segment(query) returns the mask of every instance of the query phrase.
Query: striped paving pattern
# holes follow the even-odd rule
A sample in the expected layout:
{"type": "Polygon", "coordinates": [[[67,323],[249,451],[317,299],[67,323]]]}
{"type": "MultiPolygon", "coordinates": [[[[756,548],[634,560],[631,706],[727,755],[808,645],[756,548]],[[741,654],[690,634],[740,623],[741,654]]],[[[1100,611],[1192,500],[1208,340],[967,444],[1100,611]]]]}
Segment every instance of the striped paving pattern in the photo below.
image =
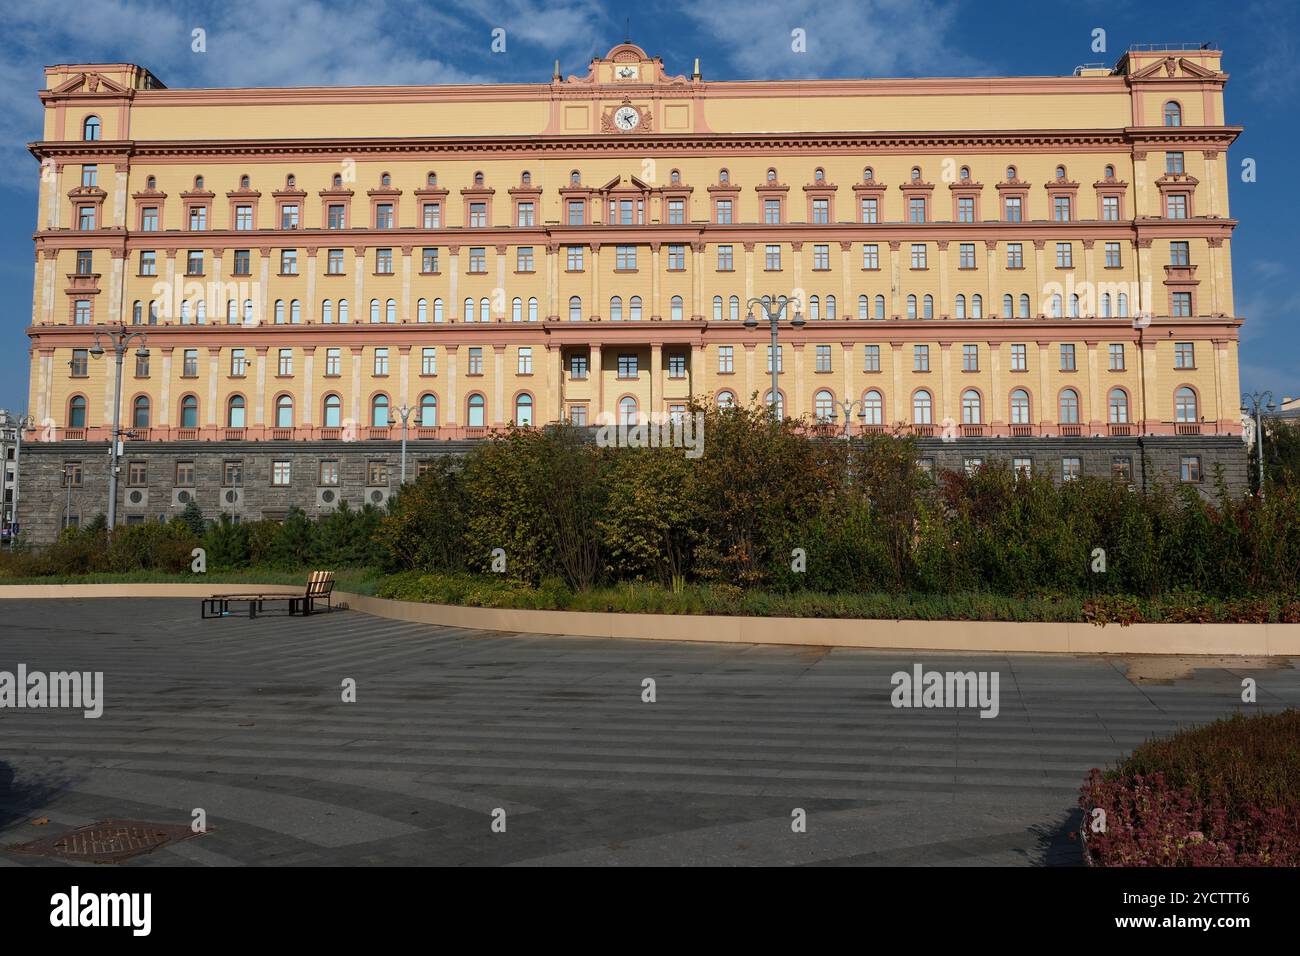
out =
{"type": "Polygon", "coordinates": [[[210,833],[126,865],[466,864],[523,865],[859,864],[976,865],[1076,863],[1077,789],[1088,768],[1106,764],[1148,737],[1242,710],[1300,706],[1300,678],[1289,662],[1211,661],[1174,678],[1125,676],[1150,669],[1141,661],[1040,655],[990,656],[810,648],[627,642],[436,628],[346,612],[302,618],[198,620],[198,601],[118,600],[0,602],[0,669],[104,671],[106,701],[101,719],[85,720],[79,710],[0,710],[0,865],[63,865],[2,850],[50,832],[29,822],[43,816],[60,829],[110,817],[188,824],[196,807],[205,811],[210,833]],[[894,709],[889,676],[919,662],[928,670],[998,671],[1001,714],[980,720],[977,711],[894,709]],[[1241,704],[1242,677],[1258,681],[1258,705],[1241,704]],[[795,807],[807,812],[807,832],[791,832],[795,807]],[[641,701],[644,678],[656,681],[656,702],[641,701]],[[343,680],[356,681],[356,703],[342,702],[343,680]],[[504,810],[505,833],[492,832],[496,811],[504,810]]]}

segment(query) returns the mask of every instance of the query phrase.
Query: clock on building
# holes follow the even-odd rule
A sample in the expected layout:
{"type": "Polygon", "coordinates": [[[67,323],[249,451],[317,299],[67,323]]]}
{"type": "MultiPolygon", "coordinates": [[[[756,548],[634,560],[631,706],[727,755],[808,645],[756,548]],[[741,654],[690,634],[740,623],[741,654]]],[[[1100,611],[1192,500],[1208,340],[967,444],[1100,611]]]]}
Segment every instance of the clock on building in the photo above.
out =
{"type": "Polygon", "coordinates": [[[614,123],[619,130],[629,131],[635,129],[640,125],[641,119],[641,114],[636,108],[629,106],[623,106],[616,110],[613,116],[614,123]]]}

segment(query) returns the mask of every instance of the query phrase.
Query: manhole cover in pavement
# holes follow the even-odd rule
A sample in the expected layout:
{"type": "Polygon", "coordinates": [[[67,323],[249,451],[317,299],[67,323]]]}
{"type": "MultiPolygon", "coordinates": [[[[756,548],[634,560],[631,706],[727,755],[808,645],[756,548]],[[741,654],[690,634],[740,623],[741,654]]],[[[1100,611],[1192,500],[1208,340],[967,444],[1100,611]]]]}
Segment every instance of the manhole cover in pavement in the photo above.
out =
{"type": "Polygon", "coordinates": [[[109,820],[90,824],[64,833],[47,836],[29,843],[8,847],[10,851],[81,862],[116,863],[198,835],[187,825],[160,824],[143,821],[109,820]]]}

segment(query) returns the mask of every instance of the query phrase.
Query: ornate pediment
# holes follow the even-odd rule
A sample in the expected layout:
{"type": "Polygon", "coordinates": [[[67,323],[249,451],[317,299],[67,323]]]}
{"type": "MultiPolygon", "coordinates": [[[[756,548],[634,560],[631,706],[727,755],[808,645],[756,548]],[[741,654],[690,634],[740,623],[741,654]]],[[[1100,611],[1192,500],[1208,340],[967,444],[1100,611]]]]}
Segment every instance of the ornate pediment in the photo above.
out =
{"type": "Polygon", "coordinates": [[[124,94],[130,92],[128,88],[118,82],[100,74],[91,72],[83,72],[75,75],[51,91],[59,94],[80,93],[107,94],[124,94]]]}

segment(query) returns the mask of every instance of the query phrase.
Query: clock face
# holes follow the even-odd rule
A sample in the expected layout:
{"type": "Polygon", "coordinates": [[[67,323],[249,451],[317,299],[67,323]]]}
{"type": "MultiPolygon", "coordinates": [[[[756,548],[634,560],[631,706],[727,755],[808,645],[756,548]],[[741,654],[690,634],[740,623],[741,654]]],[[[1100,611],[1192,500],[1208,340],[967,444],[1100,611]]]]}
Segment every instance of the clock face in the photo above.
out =
{"type": "Polygon", "coordinates": [[[621,80],[627,80],[636,79],[638,74],[637,67],[629,65],[618,66],[616,73],[617,78],[621,80]]]}
{"type": "Polygon", "coordinates": [[[615,111],[613,118],[615,125],[622,130],[633,130],[640,124],[641,118],[639,111],[632,107],[628,106],[624,106],[615,111]]]}

